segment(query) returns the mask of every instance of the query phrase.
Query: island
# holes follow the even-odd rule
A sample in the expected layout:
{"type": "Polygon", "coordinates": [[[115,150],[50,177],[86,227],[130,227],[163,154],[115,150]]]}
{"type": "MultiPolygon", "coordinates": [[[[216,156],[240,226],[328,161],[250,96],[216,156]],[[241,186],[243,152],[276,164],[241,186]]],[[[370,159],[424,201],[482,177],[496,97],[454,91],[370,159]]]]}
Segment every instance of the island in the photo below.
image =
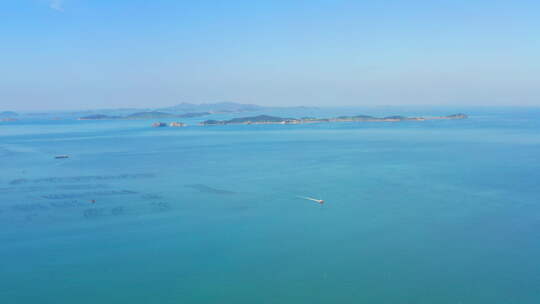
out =
{"type": "Polygon", "coordinates": [[[15,112],[11,111],[2,111],[4,112],[0,112],[0,118],[13,118],[19,116],[19,114],[15,112]]]}
{"type": "Polygon", "coordinates": [[[390,122],[413,121],[440,120],[447,119],[445,120],[464,119],[468,118],[467,114],[459,113],[445,116],[425,117],[409,117],[396,115],[383,117],[377,117],[365,115],[347,116],[342,116],[331,118],[323,118],[305,117],[297,119],[298,118],[287,118],[265,115],[261,115],[249,117],[236,118],[228,120],[207,120],[198,124],[203,126],[245,124],[295,124],[318,123],[343,122],[390,122]]]}
{"type": "Polygon", "coordinates": [[[96,114],[94,115],[90,115],[78,118],[80,119],[78,120],[102,120],[115,119],[119,119],[122,117],[118,116],[112,116],[101,114],[96,114]]]}
{"type": "Polygon", "coordinates": [[[190,118],[203,116],[212,114],[209,112],[198,112],[179,114],[174,114],[165,112],[153,111],[146,112],[139,112],[131,114],[124,116],[113,116],[101,114],[96,114],[85,116],[78,118],[78,120],[138,120],[153,119],[176,118],[190,118]]]}
{"type": "Polygon", "coordinates": [[[169,123],[169,126],[172,127],[186,127],[187,125],[187,124],[180,122],[173,122],[169,123]]]}
{"type": "Polygon", "coordinates": [[[168,127],[166,126],[173,127],[186,127],[187,125],[187,124],[180,122],[172,122],[168,124],[165,122],[154,122],[152,125],[152,127],[158,128],[161,127],[168,127]]]}
{"type": "Polygon", "coordinates": [[[167,123],[163,122],[154,122],[153,124],[152,122],[152,127],[156,128],[163,127],[167,127],[167,123]]]}
{"type": "Polygon", "coordinates": [[[10,111],[3,111],[5,112],[0,112],[0,121],[5,122],[11,122],[16,121],[19,119],[15,118],[19,116],[18,113],[10,111]]]}

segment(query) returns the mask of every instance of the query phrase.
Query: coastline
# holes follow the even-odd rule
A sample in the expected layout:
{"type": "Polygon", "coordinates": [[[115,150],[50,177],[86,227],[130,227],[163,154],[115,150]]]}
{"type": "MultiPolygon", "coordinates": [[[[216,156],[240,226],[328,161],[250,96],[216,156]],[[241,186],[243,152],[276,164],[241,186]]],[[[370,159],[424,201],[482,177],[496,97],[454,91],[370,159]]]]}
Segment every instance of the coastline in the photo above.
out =
{"type": "Polygon", "coordinates": [[[363,115],[353,116],[344,116],[329,118],[315,118],[311,117],[297,118],[285,118],[263,115],[248,117],[236,118],[229,120],[207,120],[199,123],[200,126],[229,125],[250,125],[255,124],[255,125],[278,124],[298,124],[321,123],[353,122],[390,122],[413,121],[442,120],[452,120],[467,119],[468,115],[461,113],[444,116],[418,117],[393,116],[383,117],[376,117],[363,115]]]}

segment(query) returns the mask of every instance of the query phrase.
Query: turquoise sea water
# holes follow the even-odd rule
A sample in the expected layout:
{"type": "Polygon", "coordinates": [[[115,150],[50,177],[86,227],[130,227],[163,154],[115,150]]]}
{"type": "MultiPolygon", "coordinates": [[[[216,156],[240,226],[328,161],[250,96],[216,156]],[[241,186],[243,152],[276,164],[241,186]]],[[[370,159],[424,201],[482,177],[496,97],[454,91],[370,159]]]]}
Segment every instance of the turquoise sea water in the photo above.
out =
{"type": "Polygon", "coordinates": [[[463,112],[470,114],[469,120],[386,123],[353,123],[162,128],[150,128],[151,121],[25,121],[0,123],[0,303],[338,303],[540,303],[540,109],[439,109],[392,108],[350,109],[284,110],[265,114],[327,117],[341,114],[410,115],[433,115],[463,112]],[[323,206],[296,196],[310,196],[326,200],[323,206]],[[70,154],[70,159],[53,159],[56,154],[70,154]]]}

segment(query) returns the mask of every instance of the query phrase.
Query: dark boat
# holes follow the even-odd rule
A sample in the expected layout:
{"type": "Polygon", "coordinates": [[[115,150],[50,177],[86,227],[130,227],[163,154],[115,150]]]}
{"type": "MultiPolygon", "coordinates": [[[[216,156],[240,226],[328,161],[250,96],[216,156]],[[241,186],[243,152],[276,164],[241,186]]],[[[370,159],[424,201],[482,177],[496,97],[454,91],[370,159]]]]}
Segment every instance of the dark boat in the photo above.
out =
{"type": "Polygon", "coordinates": [[[163,122],[156,122],[152,124],[152,127],[156,128],[163,127],[167,127],[167,123],[163,122]]]}

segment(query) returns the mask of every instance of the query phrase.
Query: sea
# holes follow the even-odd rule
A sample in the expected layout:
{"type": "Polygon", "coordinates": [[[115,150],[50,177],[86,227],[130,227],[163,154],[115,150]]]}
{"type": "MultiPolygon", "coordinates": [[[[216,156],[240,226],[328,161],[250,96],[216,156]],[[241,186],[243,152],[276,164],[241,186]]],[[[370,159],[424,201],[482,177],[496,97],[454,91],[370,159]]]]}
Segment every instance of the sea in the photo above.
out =
{"type": "Polygon", "coordinates": [[[540,303],[540,108],[514,107],[387,107],[283,108],[266,112],[223,114],[180,120],[190,125],[182,128],[152,128],[153,120],[111,120],[95,121],[28,119],[0,123],[0,304],[146,303],[308,303],[457,304],[540,303]],[[284,117],[356,115],[438,116],[463,112],[469,115],[469,119],[390,122],[355,122],[290,125],[249,125],[197,126],[198,121],[265,114],[284,117]],[[303,196],[324,200],[322,205],[303,196]],[[55,155],[69,155],[67,159],[56,159],[55,155]]]}

